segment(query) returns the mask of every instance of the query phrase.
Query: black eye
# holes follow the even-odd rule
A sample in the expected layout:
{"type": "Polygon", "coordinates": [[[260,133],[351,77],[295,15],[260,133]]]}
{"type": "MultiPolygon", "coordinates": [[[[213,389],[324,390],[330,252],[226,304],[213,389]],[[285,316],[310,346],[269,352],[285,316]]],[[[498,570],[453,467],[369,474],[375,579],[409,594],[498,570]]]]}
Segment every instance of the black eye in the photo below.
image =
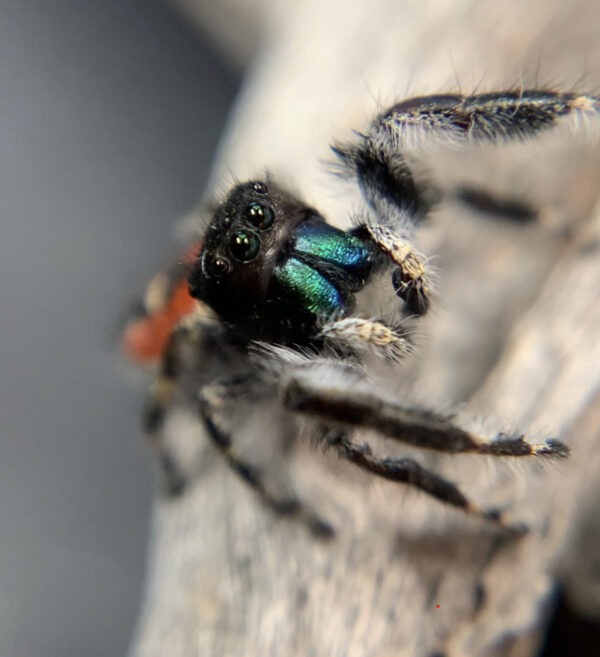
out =
{"type": "Polygon", "coordinates": [[[206,259],[204,265],[205,272],[211,277],[220,278],[224,276],[229,273],[231,266],[228,260],[222,257],[214,257],[216,258],[206,259]]]}
{"type": "Polygon", "coordinates": [[[254,191],[260,194],[266,194],[267,192],[267,188],[265,184],[259,181],[254,183],[252,187],[254,191]]]}
{"type": "Polygon", "coordinates": [[[274,214],[272,209],[268,206],[254,202],[250,202],[246,209],[246,215],[247,219],[252,225],[261,230],[266,230],[272,227],[274,222],[274,214]]]}
{"type": "Polygon", "coordinates": [[[230,239],[229,247],[231,255],[237,260],[241,262],[248,262],[254,259],[258,254],[260,250],[260,241],[258,236],[252,231],[248,231],[240,230],[233,234],[230,239]]]}

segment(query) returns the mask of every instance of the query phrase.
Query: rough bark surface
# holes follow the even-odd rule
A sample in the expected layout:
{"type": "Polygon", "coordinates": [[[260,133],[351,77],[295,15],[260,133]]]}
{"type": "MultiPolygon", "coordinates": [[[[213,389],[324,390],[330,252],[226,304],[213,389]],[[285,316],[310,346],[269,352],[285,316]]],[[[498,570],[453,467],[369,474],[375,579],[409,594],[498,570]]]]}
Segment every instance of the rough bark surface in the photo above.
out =
{"type": "MultiPolygon", "coordinates": [[[[382,452],[411,454],[449,477],[482,506],[503,506],[513,520],[529,525],[529,534],[516,540],[402,487],[365,477],[329,455],[300,444],[286,463],[295,485],[334,521],[339,533],[331,543],[316,542],[300,525],[275,519],[212,451],[190,411],[180,407],[168,420],[168,439],[197,478],[181,500],[156,500],[146,596],[130,657],[260,656],[415,656],[523,657],[536,654],[558,580],[584,613],[600,614],[599,550],[600,516],[595,503],[600,492],[600,212],[595,204],[600,163],[597,135],[599,126],[582,126],[582,136],[549,134],[539,141],[499,149],[481,148],[427,154],[426,163],[445,190],[463,182],[527,199],[540,210],[539,221],[527,226],[508,225],[478,215],[456,201],[444,201],[419,236],[419,247],[438,258],[440,308],[421,324],[421,347],[410,363],[378,374],[401,395],[436,408],[465,403],[460,415],[465,424],[495,430],[518,427],[534,437],[557,435],[572,447],[572,458],[559,463],[423,454],[368,436],[382,452]]],[[[215,169],[211,192],[228,186],[232,174],[241,179],[269,170],[341,225],[347,220],[350,192],[329,179],[319,163],[332,139],[362,125],[377,109],[405,96],[447,91],[547,85],[557,83],[594,92],[600,81],[600,6],[592,1],[507,0],[501,7],[478,1],[323,3],[310,1],[299,3],[256,3],[254,25],[264,24],[263,41],[234,112],[215,169]]],[[[192,0],[181,0],[212,25],[224,19],[217,8],[192,0]]]]}

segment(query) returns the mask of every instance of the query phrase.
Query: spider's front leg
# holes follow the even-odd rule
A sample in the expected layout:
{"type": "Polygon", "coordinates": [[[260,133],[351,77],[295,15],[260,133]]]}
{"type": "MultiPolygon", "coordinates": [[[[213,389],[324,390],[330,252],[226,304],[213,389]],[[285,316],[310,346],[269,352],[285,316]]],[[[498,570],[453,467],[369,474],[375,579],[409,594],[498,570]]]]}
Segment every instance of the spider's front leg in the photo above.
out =
{"type": "Polygon", "coordinates": [[[498,92],[466,96],[449,94],[418,97],[399,102],[377,117],[356,143],[333,145],[333,151],[340,158],[343,175],[357,178],[365,199],[383,223],[411,229],[428,209],[428,196],[425,183],[417,182],[405,156],[409,151],[415,156],[430,143],[443,142],[458,144],[473,142],[490,142],[495,143],[529,139],[571,117],[581,121],[590,116],[597,121],[600,114],[600,98],[594,96],[543,90],[522,90],[518,92],[498,92]]]}
{"type": "Polygon", "coordinates": [[[312,416],[329,425],[342,427],[324,436],[322,440],[336,450],[340,456],[361,468],[386,479],[411,485],[444,503],[495,522],[502,522],[502,515],[499,511],[481,509],[467,498],[456,485],[408,458],[376,457],[367,444],[358,444],[351,438],[351,432],[357,428],[373,429],[385,436],[413,446],[451,453],[468,452],[498,456],[523,456],[530,455],[564,457],[568,454],[568,449],[561,441],[549,439],[541,443],[527,443],[522,435],[499,434],[491,440],[476,436],[457,425],[452,418],[421,409],[409,407],[387,399],[373,391],[358,371],[331,360],[323,359],[319,361],[299,363],[286,378],[283,401],[286,408],[312,416]]]}
{"type": "Polygon", "coordinates": [[[430,305],[431,285],[427,275],[424,258],[414,251],[409,239],[412,230],[428,210],[433,195],[426,182],[417,181],[406,157],[409,152],[415,158],[428,143],[445,142],[458,144],[472,142],[505,142],[531,138],[571,117],[581,120],[591,116],[597,121],[600,115],[600,99],[594,96],[550,91],[525,90],[518,92],[499,92],[469,96],[453,95],[435,95],[405,100],[393,106],[374,120],[367,131],[354,143],[333,145],[332,149],[341,161],[341,175],[357,178],[363,197],[376,218],[358,226],[352,233],[371,242],[397,266],[393,273],[393,283],[398,296],[405,300],[409,312],[419,315],[424,314],[430,305]]]}

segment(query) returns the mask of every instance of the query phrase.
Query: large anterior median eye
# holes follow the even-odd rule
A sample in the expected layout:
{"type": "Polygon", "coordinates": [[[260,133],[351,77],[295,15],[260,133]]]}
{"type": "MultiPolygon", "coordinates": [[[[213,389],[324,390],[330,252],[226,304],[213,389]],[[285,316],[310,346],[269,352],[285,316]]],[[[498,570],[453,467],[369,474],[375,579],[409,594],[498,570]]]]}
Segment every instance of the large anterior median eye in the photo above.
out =
{"type": "Polygon", "coordinates": [[[258,254],[260,250],[260,242],[259,238],[254,232],[245,230],[239,230],[231,236],[229,244],[229,249],[232,256],[237,260],[241,262],[248,262],[254,259],[258,254]]]}
{"type": "Polygon", "coordinates": [[[250,202],[246,209],[246,216],[248,220],[252,225],[261,230],[267,230],[273,226],[274,220],[274,214],[272,208],[267,205],[255,202],[250,202]]]}

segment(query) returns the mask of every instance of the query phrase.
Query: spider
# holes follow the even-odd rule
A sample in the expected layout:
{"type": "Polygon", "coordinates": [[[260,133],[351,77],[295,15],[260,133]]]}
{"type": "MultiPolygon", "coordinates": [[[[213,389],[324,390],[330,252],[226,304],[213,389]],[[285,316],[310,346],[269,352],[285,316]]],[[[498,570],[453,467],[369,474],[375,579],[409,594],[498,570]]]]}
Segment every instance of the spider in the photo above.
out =
{"type": "Polygon", "coordinates": [[[296,518],[318,536],[331,536],[335,529],[306,502],[292,492],[278,493],[270,469],[256,462],[239,447],[237,439],[249,414],[276,407],[288,420],[289,433],[297,430],[294,415],[309,419],[316,440],[362,470],[379,477],[417,488],[440,502],[501,525],[505,522],[501,510],[481,508],[466,497],[457,485],[409,458],[376,457],[367,443],[359,442],[357,432],[364,428],[409,445],[447,453],[470,452],[494,456],[568,456],[568,447],[554,438],[531,444],[520,434],[500,432],[490,440],[461,428],[451,416],[407,405],[373,388],[364,369],[365,355],[370,352],[387,361],[401,361],[412,345],[407,319],[425,315],[432,304],[432,283],[425,259],[411,244],[411,234],[428,211],[429,186],[417,181],[402,152],[429,137],[461,142],[499,142],[530,139],[569,116],[579,118],[600,111],[600,99],[593,96],[547,90],[524,90],[471,95],[435,95],[404,100],[383,112],[353,142],[331,146],[343,175],[357,182],[364,204],[363,215],[345,232],[269,178],[236,184],[215,211],[188,274],[189,294],[213,311],[214,317],[192,313],[175,328],[166,346],[160,370],[145,415],[145,428],[158,445],[171,493],[180,493],[187,482],[159,438],[185,359],[191,355],[207,364],[199,390],[194,390],[198,415],[209,439],[230,466],[276,514],[296,518]],[[370,287],[391,280],[395,299],[379,318],[360,311],[370,287]]]}

